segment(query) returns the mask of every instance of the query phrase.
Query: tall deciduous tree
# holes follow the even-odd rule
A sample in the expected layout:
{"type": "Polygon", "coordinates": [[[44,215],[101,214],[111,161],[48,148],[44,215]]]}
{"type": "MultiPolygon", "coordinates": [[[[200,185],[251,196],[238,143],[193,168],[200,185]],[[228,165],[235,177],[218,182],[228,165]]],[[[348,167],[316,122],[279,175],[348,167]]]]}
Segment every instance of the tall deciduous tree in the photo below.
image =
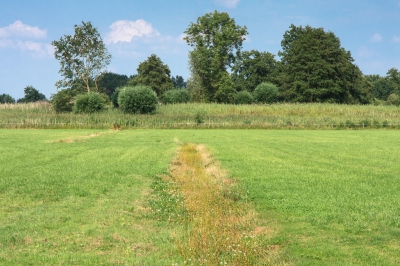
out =
{"type": "Polygon", "coordinates": [[[227,69],[232,67],[241,50],[243,41],[248,33],[247,28],[236,25],[235,20],[229,17],[227,13],[215,11],[214,13],[210,13],[198,18],[196,23],[191,23],[185,32],[186,36],[184,39],[194,50],[189,53],[190,60],[193,71],[200,78],[205,94],[206,101],[216,101],[215,96],[222,79],[226,78],[227,69]]]}
{"type": "Polygon", "coordinates": [[[74,35],[65,35],[58,41],[53,41],[52,44],[55,49],[55,58],[60,61],[61,66],[59,73],[65,78],[56,83],[57,88],[66,87],[72,87],[77,80],[83,81],[86,86],[87,92],[90,92],[90,88],[94,85],[97,91],[98,87],[97,83],[100,77],[104,73],[106,66],[111,62],[111,56],[108,52],[97,29],[92,26],[91,22],[82,22],[82,25],[75,25],[74,35]]]}
{"type": "Polygon", "coordinates": [[[277,79],[278,71],[277,62],[274,57],[274,55],[268,52],[260,52],[256,50],[252,50],[250,51],[243,51],[238,59],[232,69],[232,79],[235,84],[237,90],[240,91],[246,90],[252,92],[260,83],[267,82],[276,83],[277,79]]]}
{"type": "Polygon", "coordinates": [[[340,41],[332,32],[326,32],[321,28],[313,28],[309,26],[303,27],[297,27],[292,24],[289,30],[285,32],[284,37],[281,43],[282,47],[282,51],[280,51],[282,71],[281,80],[281,94],[287,101],[310,102],[332,102],[347,103],[356,102],[361,98],[359,94],[366,94],[362,87],[362,74],[358,67],[352,63],[354,60],[349,52],[342,48],[340,41]]]}
{"type": "Polygon", "coordinates": [[[156,93],[158,97],[168,90],[173,89],[173,84],[170,77],[170,70],[168,66],[161,61],[162,60],[153,53],[146,61],[140,63],[137,69],[138,75],[133,79],[137,84],[141,84],[146,85],[152,88],[156,93]]]}
{"type": "Polygon", "coordinates": [[[46,99],[45,95],[41,93],[36,89],[32,86],[28,86],[24,88],[24,98],[18,99],[18,102],[23,103],[34,102],[41,101],[45,101],[46,99]]]}

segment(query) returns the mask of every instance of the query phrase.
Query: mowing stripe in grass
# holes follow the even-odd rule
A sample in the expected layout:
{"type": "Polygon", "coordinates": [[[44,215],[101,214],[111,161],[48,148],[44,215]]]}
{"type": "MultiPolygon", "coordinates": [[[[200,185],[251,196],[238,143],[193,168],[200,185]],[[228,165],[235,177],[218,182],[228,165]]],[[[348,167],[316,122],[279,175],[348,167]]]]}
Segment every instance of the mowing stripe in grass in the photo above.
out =
{"type": "Polygon", "coordinates": [[[185,229],[182,237],[177,243],[178,250],[188,262],[201,265],[264,265],[277,263],[279,246],[268,245],[268,239],[276,231],[269,228],[257,227],[257,214],[249,203],[240,200],[241,196],[236,184],[233,179],[228,178],[226,173],[212,157],[203,145],[185,144],[181,148],[170,170],[172,181],[179,184],[179,190],[184,200],[184,206],[188,214],[185,229]]]}

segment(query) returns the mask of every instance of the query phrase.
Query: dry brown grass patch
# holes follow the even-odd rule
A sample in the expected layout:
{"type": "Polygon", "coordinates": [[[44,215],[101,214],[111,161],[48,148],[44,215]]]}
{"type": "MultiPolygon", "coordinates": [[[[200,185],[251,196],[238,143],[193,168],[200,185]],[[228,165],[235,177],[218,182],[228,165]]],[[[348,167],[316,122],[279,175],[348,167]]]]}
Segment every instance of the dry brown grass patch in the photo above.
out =
{"type": "Polygon", "coordinates": [[[49,141],[47,142],[52,143],[56,142],[63,143],[71,143],[83,141],[87,139],[88,139],[101,136],[102,135],[118,132],[118,130],[116,131],[112,130],[114,131],[110,131],[99,133],[98,132],[83,136],[79,136],[75,137],[62,139],[49,141]]]}
{"type": "Polygon", "coordinates": [[[270,229],[263,227],[257,227],[258,222],[257,215],[250,203],[239,200],[237,184],[234,180],[228,177],[227,172],[203,145],[185,144],[181,148],[171,166],[170,172],[172,180],[179,184],[179,191],[184,199],[184,206],[188,213],[187,225],[182,237],[177,242],[178,248],[189,264],[202,265],[260,265],[275,264],[276,253],[279,248],[267,245],[267,241],[273,233],[270,229]]]}

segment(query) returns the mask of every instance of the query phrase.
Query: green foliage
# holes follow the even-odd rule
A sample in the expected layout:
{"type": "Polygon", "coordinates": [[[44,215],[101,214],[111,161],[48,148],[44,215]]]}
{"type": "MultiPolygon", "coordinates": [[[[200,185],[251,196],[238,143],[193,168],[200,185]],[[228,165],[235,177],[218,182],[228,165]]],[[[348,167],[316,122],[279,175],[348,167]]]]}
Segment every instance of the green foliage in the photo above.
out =
{"type": "Polygon", "coordinates": [[[216,102],[221,103],[233,103],[233,100],[236,94],[237,93],[233,83],[228,73],[224,73],[223,77],[222,77],[217,90],[214,97],[216,102]]]}
{"type": "MultiPolygon", "coordinates": [[[[248,33],[246,27],[237,26],[233,18],[230,18],[228,13],[215,11],[214,13],[208,13],[203,16],[198,18],[196,23],[191,23],[185,33],[187,37],[184,38],[189,45],[194,48],[189,57],[191,62],[192,72],[196,74],[200,79],[203,90],[205,100],[209,102],[216,100],[216,93],[220,88],[221,80],[227,71],[235,61],[237,56],[240,52],[245,37],[248,33]]],[[[225,94],[226,88],[223,88],[219,95],[225,94]]]]}
{"type": "Polygon", "coordinates": [[[114,92],[118,87],[122,87],[126,85],[128,81],[128,77],[126,75],[122,75],[110,72],[106,72],[108,73],[103,74],[100,79],[98,83],[98,86],[100,90],[104,89],[105,93],[109,96],[110,100],[114,92]]]}
{"type": "Polygon", "coordinates": [[[187,84],[184,80],[182,76],[176,75],[178,76],[174,77],[172,76],[171,80],[172,80],[173,85],[175,89],[182,89],[186,88],[187,84]]]}
{"type": "Polygon", "coordinates": [[[275,59],[273,54],[266,52],[261,52],[254,50],[249,51],[244,51],[242,52],[232,68],[232,79],[238,91],[246,90],[252,92],[257,86],[263,82],[277,82],[278,69],[278,65],[275,59]]]}
{"type": "Polygon", "coordinates": [[[162,60],[153,53],[146,61],[140,63],[137,69],[138,75],[134,79],[135,84],[140,84],[148,86],[159,96],[163,94],[164,92],[173,88],[173,84],[170,77],[170,70],[168,66],[161,61],[162,60]]]}
{"type": "Polygon", "coordinates": [[[114,107],[118,108],[119,107],[118,100],[119,94],[122,88],[120,87],[118,88],[116,88],[111,97],[111,101],[114,107]]]}
{"type": "Polygon", "coordinates": [[[50,102],[53,106],[54,110],[58,113],[67,112],[71,112],[73,108],[74,104],[74,96],[71,90],[69,89],[63,89],[54,94],[51,95],[50,102]]]}
{"type": "Polygon", "coordinates": [[[245,91],[245,90],[237,93],[234,97],[234,103],[237,104],[252,104],[253,100],[254,100],[252,95],[249,91],[245,91]]]}
{"type": "Polygon", "coordinates": [[[11,96],[8,94],[1,94],[0,97],[0,104],[11,103],[15,103],[15,99],[11,96]]]}
{"type": "Polygon", "coordinates": [[[186,103],[190,101],[190,95],[187,89],[175,89],[173,90],[169,90],[164,93],[161,98],[161,102],[165,104],[186,103]]]}
{"type": "Polygon", "coordinates": [[[144,114],[153,113],[156,109],[158,101],[157,97],[154,91],[148,86],[143,85],[139,85],[135,87],[123,87],[119,93],[118,99],[118,103],[120,107],[124,112],[129,113],[133,113],[144,114]]]}
{"type": "Polygon", "coordinates": [[[265,103],[270,104],[278,101],[279,94],[279,90],[277,86],[271,83],[260,83],[256,88],[253,93],[255,102],[260,103],[265,103]]]}
{"type": "Polygon", "coordinates": [[[17,103],[25,103],[41,101],[45,101],[46,99],[45,95],[41,93],[36,89],[32,86],[28,86],[24,88],[24,98],[18,99],[17,103]]]}
{"type": "Polygon", "coordinates": [[[400,73],[397,69],[393,68],[389,70],[388,69],[387,76],[383,77],[379,75],[368,75],[364,77],[368,80],[368,81],[372,83],[373,89],[373,94],[375,98],[385,101],[387,100],[390,94],[394,93],[400,95],[400,73]]]}
{"type": "Polygon", "coordinates": [[[357,101],[359,91],[357,86],[361,82],[362,74],[358,67],[353,64],[354,59],[351,56],[350,52],[341,47],[340,40],[331,32],[326,32],[321,28],[313,28],[309,26],[303,27],[297,27],[292,24],[289,30],[285,32],[282,42],[282,51],[278,53],[281,57],[281,76],[280,78],[282,95],[286,101],[301,102],[326,102],[349,103],[357,101]]]}
{"type": "Polygon", "coordinates": [[[387,104],[393,105],[400,106],[400,96],[396,94],[393,93],[389,95],[387,99],[387,104]]]}
{"type": "Polygon", "coordinates": [[[75,104],[73,108],[74,112],[77,113],[94,113],[102,111],[104,108],[104,98],[98,93],[94,92],[90,92],[85,94],[81,94],[76,97],[75,104]]]}
{"type": "Polygon", "coordinates": [[[202,86],[202,82],[199,75],[197,74],[196,73],[193,67],[191,60],[189,60],[189,69],[191,73],[190,77],[187,81],[187,88],[189,92],[191,100],[191,101],[196,102],[204,102],[206,101],[205,97],[206,93],[204,87],[202,86]]]}
{"type": "Polygon", "coordinates": [[[106,48],[97,29],[92,26],[91,22],[82,22],[82,25],[74,25],[74,35],[65,35],[58,41],[53,41],[52,44],[55,49],[55,58],[60,61],[61,66],[59,72],[64,78],[56,83],[57,88],[66,87],[70,88],[77,82],[82,81],[85,85],[88,93],[94,82],[95,90],[99,91],[97,83],[104,72],[106,67],[111,62],[111,57],[106,48]]]}

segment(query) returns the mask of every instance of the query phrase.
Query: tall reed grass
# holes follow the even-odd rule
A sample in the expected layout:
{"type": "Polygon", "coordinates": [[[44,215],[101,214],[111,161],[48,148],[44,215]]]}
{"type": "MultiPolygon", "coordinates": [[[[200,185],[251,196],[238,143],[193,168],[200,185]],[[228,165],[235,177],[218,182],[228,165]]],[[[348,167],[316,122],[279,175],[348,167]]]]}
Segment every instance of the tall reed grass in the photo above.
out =
{"type": "Polygon", "coordinates": [[[121,110],[109,107],[103,112],[92,114],[56,113],[48,102],[40,103],[16,104],[0,104],[0,128],[89,128],[108,129],[118,125],[123,129],[130,128],[182,129],[187,128],[223,128],[236,129],[243,128],[274,129],[342,129],[387,128],[396,129],[400,128],[400,107],[391,106],[320,104],[287,104],[289,103],[266,105],[241,105],[193,103],[166,105],[159,105],[155,113],[151,115],[139,115],[125,114],[121,110]]]}

